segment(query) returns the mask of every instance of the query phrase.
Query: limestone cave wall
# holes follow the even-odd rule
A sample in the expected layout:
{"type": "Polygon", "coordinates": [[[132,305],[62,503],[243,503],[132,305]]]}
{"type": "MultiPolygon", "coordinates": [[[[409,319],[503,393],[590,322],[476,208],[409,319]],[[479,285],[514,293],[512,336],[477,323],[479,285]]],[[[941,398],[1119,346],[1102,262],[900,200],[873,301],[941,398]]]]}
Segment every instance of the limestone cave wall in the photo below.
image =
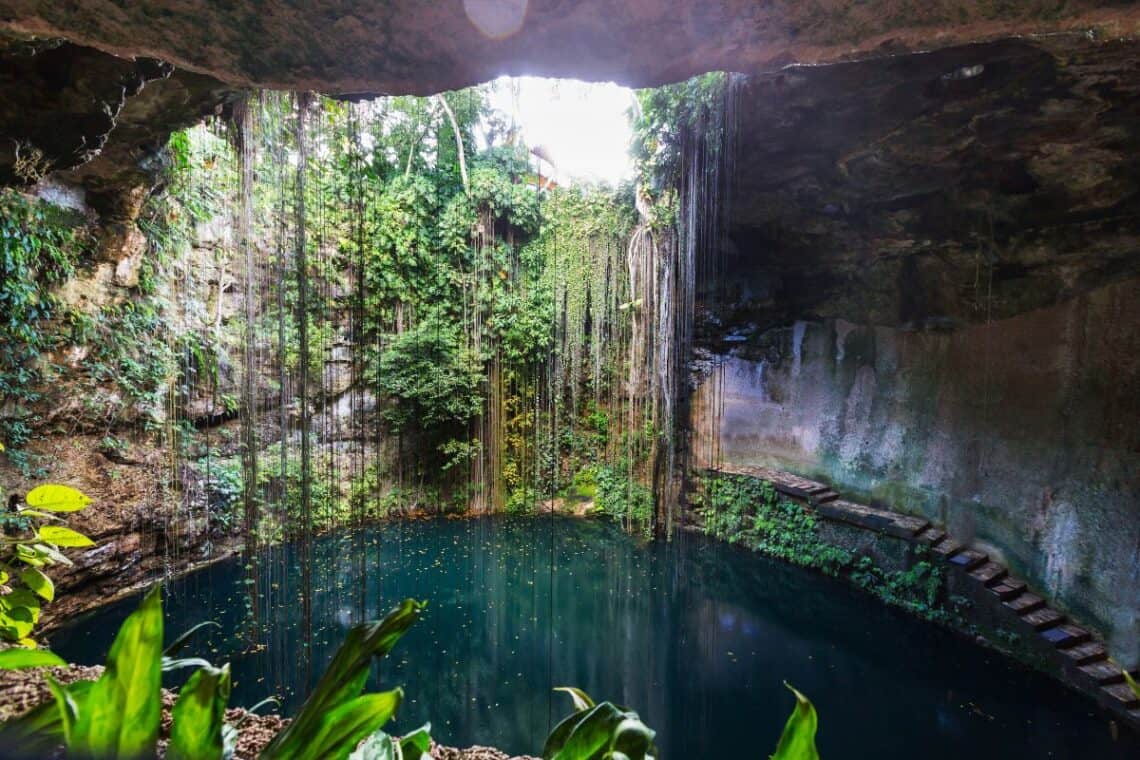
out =
{"type": "Polygon", "coordinates": [[[848,494],[924,516],[977,543],[1052,596],[1057,604],[1103,629],[1118,660],[1134,664],[1140,656],[1140,330],[1140,279],[1094,291],[1056,306],[948,333],[927,333],[832,320],[795,323],[763,332],[749,348],[720,358],[694,396],[694,462],[698,467],[769,466],[821,478],[848,494]]]}
{"type": "Polygon", "coordinates": [[[1140,48],[1132,41],[1048,40],[1015,40],[815,69],[798,68],[753,79],[740,95],[735,178],[725,202],[727,225],[718,281],[701,283],[692,412],[692,459],[697,466],[766,465],[816,477],[861,499],[926,516],[979,543],[1052,596],[1058,605],[1102,629],[1121,663],[1140,661],[1140,251],[1140,151],[1140,48]]]}

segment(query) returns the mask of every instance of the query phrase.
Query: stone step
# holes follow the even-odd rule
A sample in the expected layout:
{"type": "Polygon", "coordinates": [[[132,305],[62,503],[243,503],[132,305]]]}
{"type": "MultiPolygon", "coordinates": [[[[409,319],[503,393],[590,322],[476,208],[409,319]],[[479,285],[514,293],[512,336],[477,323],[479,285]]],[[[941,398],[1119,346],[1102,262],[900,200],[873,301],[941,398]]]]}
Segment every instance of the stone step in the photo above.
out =
{"type": "Polygon", "coordinates": [[[1089,641],[1069,648],[1061,650],[1063,654],[1074,662],[1079,665],[1084,665],[1104,660],[1106,659],[1108,654],[1106,648],[1101,642],[1095,641],[1089,641]]]}
{"type": "Polygon", "coordinates": [[[941,542],[930,549],[934,554],[946,559],[965,549],[964,546],[952,538],[948,537],[941,542]]]}
{"type": "Polygon", "coordinates": [[[988,561],[988,555],[973,549],[965,549],[947,558],[950,563],[963,569],[968,572],[976,569],[988,561]]]}
{"type": "Polygon", "coordinates": [[[1075,646],[1090,640],[1091,636],[1090,632],[1083,628],[1071,623],[1067,623],[1044,631],[1040,635],[1059,649],[1075,646]]]}
{"type": "Polygon", "coordinates": [[[836,499],[816,506],[820,514],[830,519],[846,522],[859,527],[884,533],[902,538],[911,539],[927,527],[928,523],[923,519],[853,503],[840,499],[836,499]]]}
{"type": "Polygon", "coordinates": [[[788,473],[760,470],[761,477],[770,481],[777,491],[793,497],[808,500],[812,495],[822,493],[830,489],[824,484],[795,476],[788,473]]]}
{"type": "Polygon", "coordinates": [[[1083,674],[1095,681],[1099,685],[1108,685],[1116,683],[1123,683],[1124,679],[1122,671],[1116,664],[1106,660],[1102,660],[1080,666],[1078,670],[1083,674]]]}
{"type": "Polygon", "coordinates": [[[1056,626],[1065,621],[1066,617],[1061,613],[1049,607],[1044,607],[1028,613],[1021,616],[1023,621],[1030,625],[1033,629],[1039,632],[1056,626]]]}
{"type": "Polygon", "coordinates": [[[1006,569],[1001,565],[992,561],[988,561],[969,573],[970,577],[987,587],[997,585],[1007,574],[1006,569]]]}
{"type": "Polygon", "coordinates": [[[1137,697],[1128,685],[1123,683],[1109,685],[1102,688],[1102,692],[1104,693],[1117,703],[1124,707],[1131,708],[1140,707],[1140,697],[1137,697]]]}
{"type": "Polygon", "coordinates": [[[1026,591],[1027,584],[1021,580],[1007,576],[989,589],[1003,601],[1008,601],[1020,595],[1026,591]]]}
{"type": "Polygon", "coordinates": [[[1044,599],[1032,593],[1026,592],[1008,601],[1003,604],[1020,616],[1023,616],[1044,607],[1045,603],[1044,599]]]}
{"type": "Polygon", "coordinates": [[[931,546],[936,545],[946,538],[946,532],[935,527],[929,527],[915,537],[921,543],[931,546]]]}
{"type": "Polygon", "coordinates": [[[904,515],[897,515],[894,520],[895,525],[899,528],[901,536],[908,539],[912,539],[925,531],[930,525],[929,521],[919,517],[904,515]]]}

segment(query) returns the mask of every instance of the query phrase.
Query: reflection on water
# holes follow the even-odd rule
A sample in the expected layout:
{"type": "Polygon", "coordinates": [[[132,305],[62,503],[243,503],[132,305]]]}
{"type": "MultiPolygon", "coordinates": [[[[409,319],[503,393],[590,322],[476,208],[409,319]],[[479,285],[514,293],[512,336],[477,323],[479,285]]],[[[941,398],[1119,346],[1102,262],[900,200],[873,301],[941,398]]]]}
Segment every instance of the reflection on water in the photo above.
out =
{"type": "MultiPolygon", "coordinates": [[[[1140,742],[1128,731],[1112,742],[1107,720],[1089,703],[1043,676],[1010,667],[996,656],[888,608],[836,582],[694,536],[681,536],[671,544],[644,544],[603,524],[573,519],[503,518],[401,522],[320,538],[313,544],[312,634],[306,638],[297,551],[291,546],[268,549],[248,571],[239,560],[226,561],[169,585],[166,607],[168,639],[200,620],[216,619],[227,633],[204,636],[190,652],[234,664],[234,704],[247,705],[276,694],[287,713],[295,710],[351,625],[380,615],[405,596],[430,600],[426,615],[374,671],[371,689],[403,684],[408,695],[395,729],[408,729],[430,718],[437,738],[452,745],[494,744],[512,752],[538,752],[553,720],[568,712],[568,701],[549,687],[569,684],[636,709],[659,734],[664,756],[675,758],[711,757],[732,751],[762,756],[773,748],[792,703],[784,679],[812,697],[821,712],[820,752],[828,758],[946,758],[973,757],[1130,758],[1140,757],[1140,742]],[[253,610],[243,592],[259,589],[253,610]]],[[[101,662],[120,622],[138,602],[131,600],[102,609],[52,636],[53,649],[75,662],[101,662]]]]}

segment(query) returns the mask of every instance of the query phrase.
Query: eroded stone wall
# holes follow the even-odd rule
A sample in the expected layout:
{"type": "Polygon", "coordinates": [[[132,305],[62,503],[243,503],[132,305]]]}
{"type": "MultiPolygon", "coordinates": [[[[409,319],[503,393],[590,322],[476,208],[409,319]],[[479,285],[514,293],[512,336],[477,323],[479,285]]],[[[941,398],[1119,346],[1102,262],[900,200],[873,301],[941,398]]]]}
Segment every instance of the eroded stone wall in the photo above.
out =
{"type": "Polygon", "coordinates": [[[924,332],[853,324],[840,320],[799,322],[746,337],[701,377],[693,402],[693,464],[703,467],[721,464],[773,466],[822,479],[871,502],[922,515],[979,544],[1054,597],[1055,603],[1102,630],[1116,659],[1132,667],[1140,658],[1140,329],[1140,280],[1133,279],[1079,296],[1059,305],[950,332],[924,332]]]}

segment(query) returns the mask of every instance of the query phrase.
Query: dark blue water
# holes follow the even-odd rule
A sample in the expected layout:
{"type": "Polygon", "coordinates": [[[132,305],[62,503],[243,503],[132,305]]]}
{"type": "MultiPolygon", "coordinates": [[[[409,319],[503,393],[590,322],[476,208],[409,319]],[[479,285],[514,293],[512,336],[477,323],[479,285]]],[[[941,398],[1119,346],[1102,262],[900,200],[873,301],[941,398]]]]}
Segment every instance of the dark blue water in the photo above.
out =
{"type": "MultiPolygon", "coordinates": [[[[492,744],[515,753],[538,753],[551,722],[570,710],[567,698],[550,693],[550,686],[577,685],[595,697],[629,705],[657,730],[664,757],[768,756],[793,705],[784,679],[812,697],[820,713],[820,753],[830,760],[901,758],[1076,758],[1140,758],[1140,741],[1124,728],[1114,742],[1107,718],[1088,701],[1043,676],[1012,666],[989,652],[891,609],[835,581],[699,537],[683,536],[671,544],[639,542],[604,524],[584,520],[492,518],[391,523],[362,531],[322,537],[314,545],[310,634],[306,635],[296,547],[269,549],[253,572],[232,559],[169,584],[166,605],[168,639],[201,620],[217,620],[227,633],[200,637],[187,653],[232,663],[236,683],[231,704],[248,705],[275,694],[287,713],[295,710],[351,624],[375,617],[406,596],[430,600],[430,609],[389,658],[375,666],[372,689],[403,685],[408,696],[393,730],[412,728],[430,718],[437,740],[454,745],[492,744]]],[[[101,663],[120,622],[138,604],[135,598],[94,612],[51,636],[53,649],[74,662],[101,663]]]]}

